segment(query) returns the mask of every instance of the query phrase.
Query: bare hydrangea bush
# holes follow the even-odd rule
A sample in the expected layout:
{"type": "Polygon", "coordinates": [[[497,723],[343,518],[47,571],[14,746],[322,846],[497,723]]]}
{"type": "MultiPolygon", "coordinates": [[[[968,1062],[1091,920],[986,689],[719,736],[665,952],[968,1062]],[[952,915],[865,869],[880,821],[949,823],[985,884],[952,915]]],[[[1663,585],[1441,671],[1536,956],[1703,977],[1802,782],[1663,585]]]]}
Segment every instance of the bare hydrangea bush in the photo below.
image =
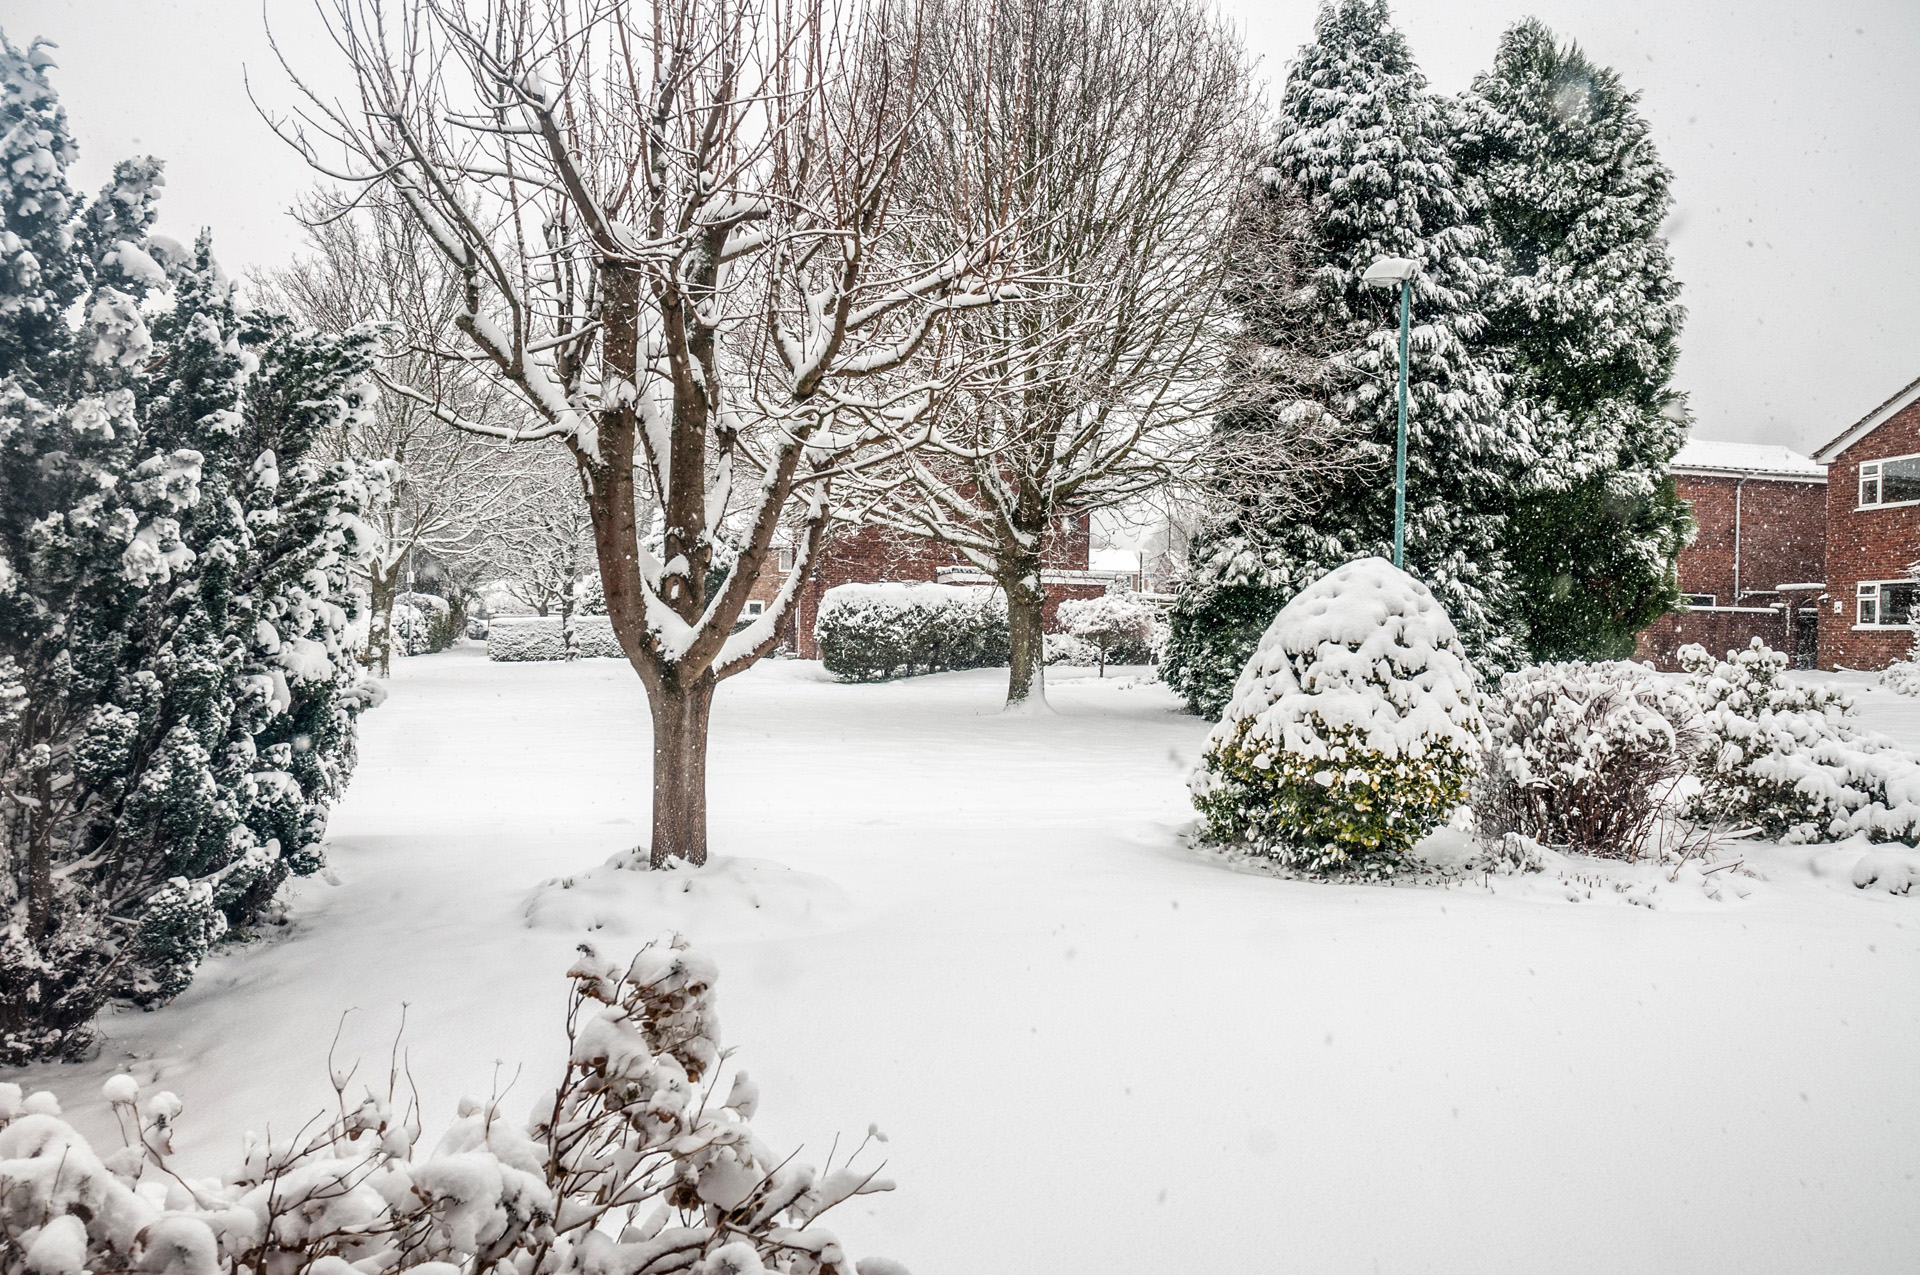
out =
{"type": "Polygon", "coordinates": [[[103,1158],[68,1124],[52,1094],[0,1083],[0,1270],[38,1275],[383,1275],[410,1270],[418,1275],[753,1275],[906,1275],[904,1266],[874,1257],[854,1264],[816,1219],[846,1198],[891,1188],[875,1171],[854,1166],[876,1131],[839,1165],[817,1169],[771,1151],[751,1130],[758,1092],[742,1071],[720,1097],[723,1053],[713,1004],[714,966],[676,937],[649,945],[629,962],[606,960],[585,946],[570,971],[569,1058],[562,1081],[523,1124],[508,1120],[495,1102],[462,1101],[454,1124],[431,1149],[422,1144],[417,1104],[399,1104],[400,1078],[353,1105],[337,1071],[338,1109],[319,1131],[271,1142],[248,1135],[240,1162],[219,1178],[188,1178],[173,1163],[172,1139],[182,1103],[170,1092],[142,1096],[131,1076],[115,1076],[105,1084],[127,1144],[103,1158]]]}

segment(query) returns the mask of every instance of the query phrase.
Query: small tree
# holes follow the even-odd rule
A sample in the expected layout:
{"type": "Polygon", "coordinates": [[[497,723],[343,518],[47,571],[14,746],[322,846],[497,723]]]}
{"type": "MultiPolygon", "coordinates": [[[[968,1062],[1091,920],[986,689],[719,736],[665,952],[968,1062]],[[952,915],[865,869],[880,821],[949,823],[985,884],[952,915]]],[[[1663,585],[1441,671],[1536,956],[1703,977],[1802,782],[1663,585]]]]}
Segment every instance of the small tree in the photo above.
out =
{"type": "Polygon", "coordinates": [[[941,432],[923,449],[875,473],[862,498],[862,515],[899,532],[938,540],[990,575],[1008,598],[1010,631],[1009,707],[1044,700],[1042,627],[1048,552],[1064,534],[1083,532],[1094,513],[1121,505],[1188,473],[1206,443],[1205,422],[1242,388],[1224,375],[1235,336],[1223,316],[1229,247],[1241,208],[1235,196],[1255,151],[1257,121],[1248,60],[1225,20],[1191,0],[1023,0],[993,7],[947,0],[932,5],[939,110],[906,159],[912,197],[931,207],[962,196],[964,226],[990,225],[1014,208],[1023,228],[1011,251],[1047,281],[1024,307],[975,313],[953,327],[953,341],[981,372],[960,386],[941,432]]]}
{"type": "Polygon", "coordinates": [[[347,183],[383,190],[419,224],[460,285],[464,356],[521,401],[524,424],[471,419],[431,385],[388,383],[453,426],[508,441],[559,443],[578,470],[611,627],[650,697],[653,732],[652,862],[707,857],[706,737],[714,689],[775,647],[831,515],[834,484],[919,446],[950,374],[927,372],[928,339],[953,313],[995,303],[1011,281],[996,272],[1005,222],[955,241],[950,210],[908,209],[897,202],[899,162],[923,107],[923,31],[912,16],[880,7],[845,15],[818,0],[768,7],[735,0],[541,0],[479,6],[421,0],[397,11],[340,0],[328,16],[357,88],[351,107],[311,91],[301,119],[278,127],[316,167],[347,183]],[[764,613],[734,632],[781,529],[794,532],[794,566],[764,613]],[[711,586],[719,527],[741,528],[729,570],[711,586]],[[642,543],[642,511],[658,507],[664,523],[659,552],[642,543]]]}
{"type": "Polygon", "coordinates": [[[1144,663],[1151,659],[1156,629],[1160,622],[1157,610],[1136,595],[1128,593],[1110,593],[1096,598],[1067,600],[1061,603],[1057,612],[1060,623],[1068,633],[1094,646],[1099,654],[1098,665],[1101,678],[1109,657],[1132,663],[1144,663]]]}

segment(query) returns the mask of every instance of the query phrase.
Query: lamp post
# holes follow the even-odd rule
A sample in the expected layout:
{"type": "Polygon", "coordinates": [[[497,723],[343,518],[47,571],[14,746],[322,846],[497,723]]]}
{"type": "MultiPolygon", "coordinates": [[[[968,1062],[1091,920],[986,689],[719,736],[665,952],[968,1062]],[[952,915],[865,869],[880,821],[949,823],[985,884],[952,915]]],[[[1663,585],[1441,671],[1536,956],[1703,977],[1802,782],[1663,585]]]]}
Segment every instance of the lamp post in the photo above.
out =
{"type": "Polygon", "coordinates": [[[1362,287],[1399,287],[1398,408],[1395,479],[1395,508],[1393,561],[1396,568],[1404,569],[1407,422],[1408,408],[1408,365],[1411,280],[1417,272],[1417,262],[1409,258],[1381,257],[1370,264],[1361,278],[1362,287]]]}

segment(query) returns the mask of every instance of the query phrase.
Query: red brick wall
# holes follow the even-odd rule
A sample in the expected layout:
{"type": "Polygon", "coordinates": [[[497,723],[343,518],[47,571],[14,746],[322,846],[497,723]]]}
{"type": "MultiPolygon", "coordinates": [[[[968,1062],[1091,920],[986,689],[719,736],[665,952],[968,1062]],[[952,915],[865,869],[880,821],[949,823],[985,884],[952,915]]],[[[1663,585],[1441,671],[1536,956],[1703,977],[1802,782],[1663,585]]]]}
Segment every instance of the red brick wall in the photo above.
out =
{"type": "Polygon", "coordinates": [[[1721,606],[1767,605],[1777,600],[1772,591],[1779,585],[1823,580],[1827,488],[1819,483],[1750,478],[1746,479],[1675,474],[1676,492],[1691,504],[1698,530],[1694,543],[1682,550],[1677,563],[1680,592],[1713,595],[1721,606]],[[1743,596],[1735,597],[1735,558],[1736,490],[1739,509],[1739,590],[1743,596]]]}
{"type": "Polygon", "coordinates": [[[1827,571],[1828,600],[1821,613],[1819,659],[1821,668],[1879,669],[1905,656],[1914,639],[1908,629],[1862,630],[1854,628],[1856,587],[1859,581],[1906,578],[1909,565],[1920,559],[1920,505],[1857,509],[1860,462],[1920,452],[1920,404],[1915,402],[1841,453],[1829,467],[1827,571]]]}
{"type": "Polygon", "coordinates": [[[1633,659],[1652,662],[1662,671],[1678,671],[1677,651],[1683,646],[1697,642],[1716,658],[1725,658],[1729,651],[1744,649],[1756,635],[1775,650],[1791,650],[1785,609],[1700,610],[1664,614],[1639,634],[1633,659]]]}
{"type": "MultiPolygon", "coordinates": [[[[935,580],[941,567],[971,565],[958,552],[923,538],[897,535],[872,526],[840,531],[827,542],[792,615],[789,639],[803,658],[818,658],[812,635],[820,601],[826,591],[839,584],[935,580]]],[[[1089,568],[1091,547],[1089,519],[1076,516],[1072,530],[1055,529],[1049,537],[1043,561],[1052,570],[1085,570],[1089,568]]],[[[1103,586],[1049,584],[1044,623],[1049,630],[1055,629],[1057,604],[1066,598],[1096,596],[1105,591],[1103,586]]]]}

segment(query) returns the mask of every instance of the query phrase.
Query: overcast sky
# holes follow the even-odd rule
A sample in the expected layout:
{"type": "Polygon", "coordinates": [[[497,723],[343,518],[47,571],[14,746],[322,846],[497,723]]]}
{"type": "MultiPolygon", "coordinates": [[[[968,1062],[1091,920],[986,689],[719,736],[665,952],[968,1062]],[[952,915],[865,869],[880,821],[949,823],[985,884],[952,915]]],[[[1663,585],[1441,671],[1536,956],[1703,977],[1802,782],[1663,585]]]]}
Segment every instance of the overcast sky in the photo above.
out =
{"type": "MultiPolygon", "coordinates": [[[[1920,0],[1402,0],[1395,9],[1433,86],[1456,92],[1490,62],[1501,30],[1517,17],[1535,13],[1639,89],[1662,156],[1676,174],[1676,210],[1668,227],[1688,309],[1678,381],[1691,397],[1699,437],[1786,444],[1811,451],[1920,373],[1920,0]]],[[[4,0],[0,23],[16,46],[40,34],[59,42],[55,76],[81,145],[80,187],[97,188],[118,157],[149,152],[168,162],[160,228],[182,240],[210,224],[222,259],[233,272],[283,259],[298,247],[298,229],[283,212],[311,176],[269,132],[247,102],[243,70],[268,106],[285,108],[292,93],[265,45],[260,0],[4,0]]],[[[1316,0],[1228,0],[1269,80],[1277,82],[1311,30],[1316,0]]],[[[320,39],[309,0],[266,0],[265,9],[292,60],[324,77],[339,55],[320,39]]]]}

